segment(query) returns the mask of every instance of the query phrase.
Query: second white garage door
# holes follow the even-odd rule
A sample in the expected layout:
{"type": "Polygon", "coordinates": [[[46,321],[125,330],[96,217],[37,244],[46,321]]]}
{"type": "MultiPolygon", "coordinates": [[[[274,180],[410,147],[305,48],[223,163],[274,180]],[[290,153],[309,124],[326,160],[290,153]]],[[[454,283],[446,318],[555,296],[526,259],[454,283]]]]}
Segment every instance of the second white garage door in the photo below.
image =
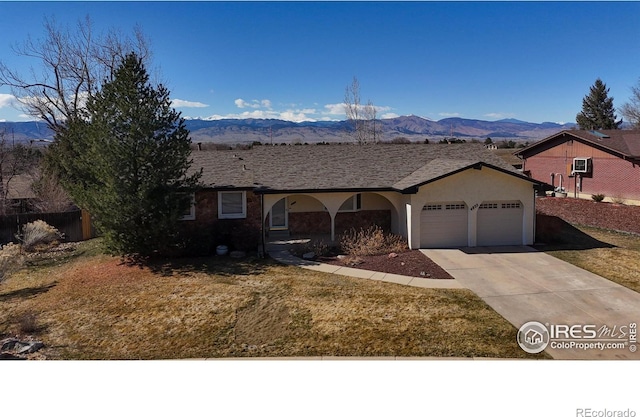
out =
{"type": "Polygon", "coordinates": [[[425,205],[421,213],[421,248],[440,248],[468,246],[468,211],[465,202],[438,202],[425,205]]]}
{"type": "Polygon", "coordinates": [[[485,246],[522,245],[523,213],[523,209],[522,204],[518,201],[494,201],[482,203],[479,207],[477,215],[477,246],[485,246]]]}

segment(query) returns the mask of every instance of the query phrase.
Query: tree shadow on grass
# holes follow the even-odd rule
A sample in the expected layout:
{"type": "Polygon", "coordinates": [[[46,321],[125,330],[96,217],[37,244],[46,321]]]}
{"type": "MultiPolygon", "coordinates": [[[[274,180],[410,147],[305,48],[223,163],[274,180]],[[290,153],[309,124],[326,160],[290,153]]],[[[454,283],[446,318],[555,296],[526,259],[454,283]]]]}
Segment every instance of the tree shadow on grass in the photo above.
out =
{"type": "Polygon", "coordinates": [[[541,250],[546,252],[553,251],[580,250],[584,250],[600,248],[614,248],[617,246],[597,240],[588,234],[578,229],[569,223],[558,217],[538,214],[536,226],[536,247],[541,250]]]}
{"type": "Polygon", "coordinates": [[[55,286],[58,282],[54,282],[44,286],[24,288],[12,291],[4,294],[0,294],[0,301],[8,301],[17,298],[29,298],[48,291],[55,286]]]}
{"type": "Polygon", "coordinates": [[[147,268],[153,273],[162,276],[167,277],[181,275],[186,275],[192,273],[204,273],[222,276],[255,275],[263,273],[268,267],[277,264],[273,261],[266,258],[261,258],[254,256],[249,256],[239,259],[232,258],[228,256],[205,256],[207,257],[174,258],[163,259],[157,258],[153,258],[142,260],[124,260],[123,264],[134,267],[147,268]]]}

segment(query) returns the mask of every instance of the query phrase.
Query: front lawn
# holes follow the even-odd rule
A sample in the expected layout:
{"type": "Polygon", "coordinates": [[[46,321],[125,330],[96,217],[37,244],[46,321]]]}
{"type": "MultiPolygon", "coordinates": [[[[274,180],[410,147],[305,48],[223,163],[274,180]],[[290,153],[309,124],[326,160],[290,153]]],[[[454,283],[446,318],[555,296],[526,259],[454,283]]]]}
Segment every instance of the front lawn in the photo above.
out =
{"type": "Polygon", "coordinates": [[[640,235],[614,231],[587,226],[581,226],[575,225],[563,231],[559,236],[560,241],[556,243],[542,246],[541,249],[553,256],[601,276],[640,293],[640,235]]]}
{"type": "Polygon", "coordinates": [[[531,358],[539,359],[541,355],[527,355],[516,343],[516,329],[470,291],[424,289],[313,272],[260,259],[250,258],[239,261],[219,257],[184,260],[144,266],[128,266],[113,258],[90,251],[81,253],[89,242],[77,247],[77,255],[29,266],[10,276],[0,287],[0,338],[16,335],[41,339],[47,347],[40,353],[47,359],[153,359],[221,357],[412,356],[531,358]],[[30,318],[30,326],[25,326],[25,318],[30,318]]]}
{"type": "Polygon", "coordinates": [[[556,257],[636,291],[640,293],[640,206],[606,203],[570,198],[536,198],[539,225],[537,232],[538,238],[547,243],[538,248],[556,257]]]}

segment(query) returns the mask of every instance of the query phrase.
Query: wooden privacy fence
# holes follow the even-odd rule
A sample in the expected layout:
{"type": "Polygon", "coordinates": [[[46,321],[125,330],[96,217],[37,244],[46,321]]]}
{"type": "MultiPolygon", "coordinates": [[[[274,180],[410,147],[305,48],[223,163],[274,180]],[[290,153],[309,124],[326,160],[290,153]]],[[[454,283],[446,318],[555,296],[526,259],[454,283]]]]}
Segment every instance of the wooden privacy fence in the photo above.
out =
{"type": "Polygon", "coordinates": [[[5,244],[9,242],[17,242],[16,236],[25,224],[38,220],[42,220],[58,229],[64,236],[66,241],[77,241],[86,240],[96,236],[95,230],[92,226],[89,213],[85,210],[76,210],[76,211],[57,213],[28,213],[0,216],[0,244],[5,244]]]}

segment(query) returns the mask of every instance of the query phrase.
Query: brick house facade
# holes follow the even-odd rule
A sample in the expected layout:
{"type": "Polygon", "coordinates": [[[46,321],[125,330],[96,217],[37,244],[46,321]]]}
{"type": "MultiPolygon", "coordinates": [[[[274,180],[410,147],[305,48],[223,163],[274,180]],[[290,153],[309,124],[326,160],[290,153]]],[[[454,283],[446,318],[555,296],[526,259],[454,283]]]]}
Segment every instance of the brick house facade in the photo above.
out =
{"type": "Polygon", "coordinates": [[[596,131],[564,131],[536,143],[515,153],[523,160],[523,171],[534,179],[551,184],[558,188],[562,179],[562,186],[569,196],[589,199],[594,194],[603,194],[610,201],[623,201],[633,204],[640,204],[640,131],[609,130],[597,132],[596,131]],[[585,170],[575,170],[574,162],[586,160],[585,170]]]}
{"type": "Polygon", "coordinates": [[[255,250],[273,236],[307,237],[320,235],[336,242],[345,231],[377,225],[386,231],[406,237],[410,248],[489,245],[496,242],[512,244],[532,244],[534,237],[534,189],[543,183],[526,177],[482,146],[473,144],[417,145],[375,145],[289,146],[285,147],[257,146],[249,150],[223,151],[198,151],[193,153],[193,169],[202,171],[202,184],[194,194],[192,209],[183,218],[189,241],[199,243],[203,252],[210,251],[218,244],[230,245],[230,249],[255,250]],[[477,208],[486,202],[511,218],[510,222],[498,221],[496,216],[479,216],[477,208]],[[458,239],[453,243],[449,237],[448,227],[462,221],[458,239]],[[483,230],[498,230],[489,240],[483,238],[483,230]],[[439,207],[441,211],[423,211],[427,207],[439,207]]]}

